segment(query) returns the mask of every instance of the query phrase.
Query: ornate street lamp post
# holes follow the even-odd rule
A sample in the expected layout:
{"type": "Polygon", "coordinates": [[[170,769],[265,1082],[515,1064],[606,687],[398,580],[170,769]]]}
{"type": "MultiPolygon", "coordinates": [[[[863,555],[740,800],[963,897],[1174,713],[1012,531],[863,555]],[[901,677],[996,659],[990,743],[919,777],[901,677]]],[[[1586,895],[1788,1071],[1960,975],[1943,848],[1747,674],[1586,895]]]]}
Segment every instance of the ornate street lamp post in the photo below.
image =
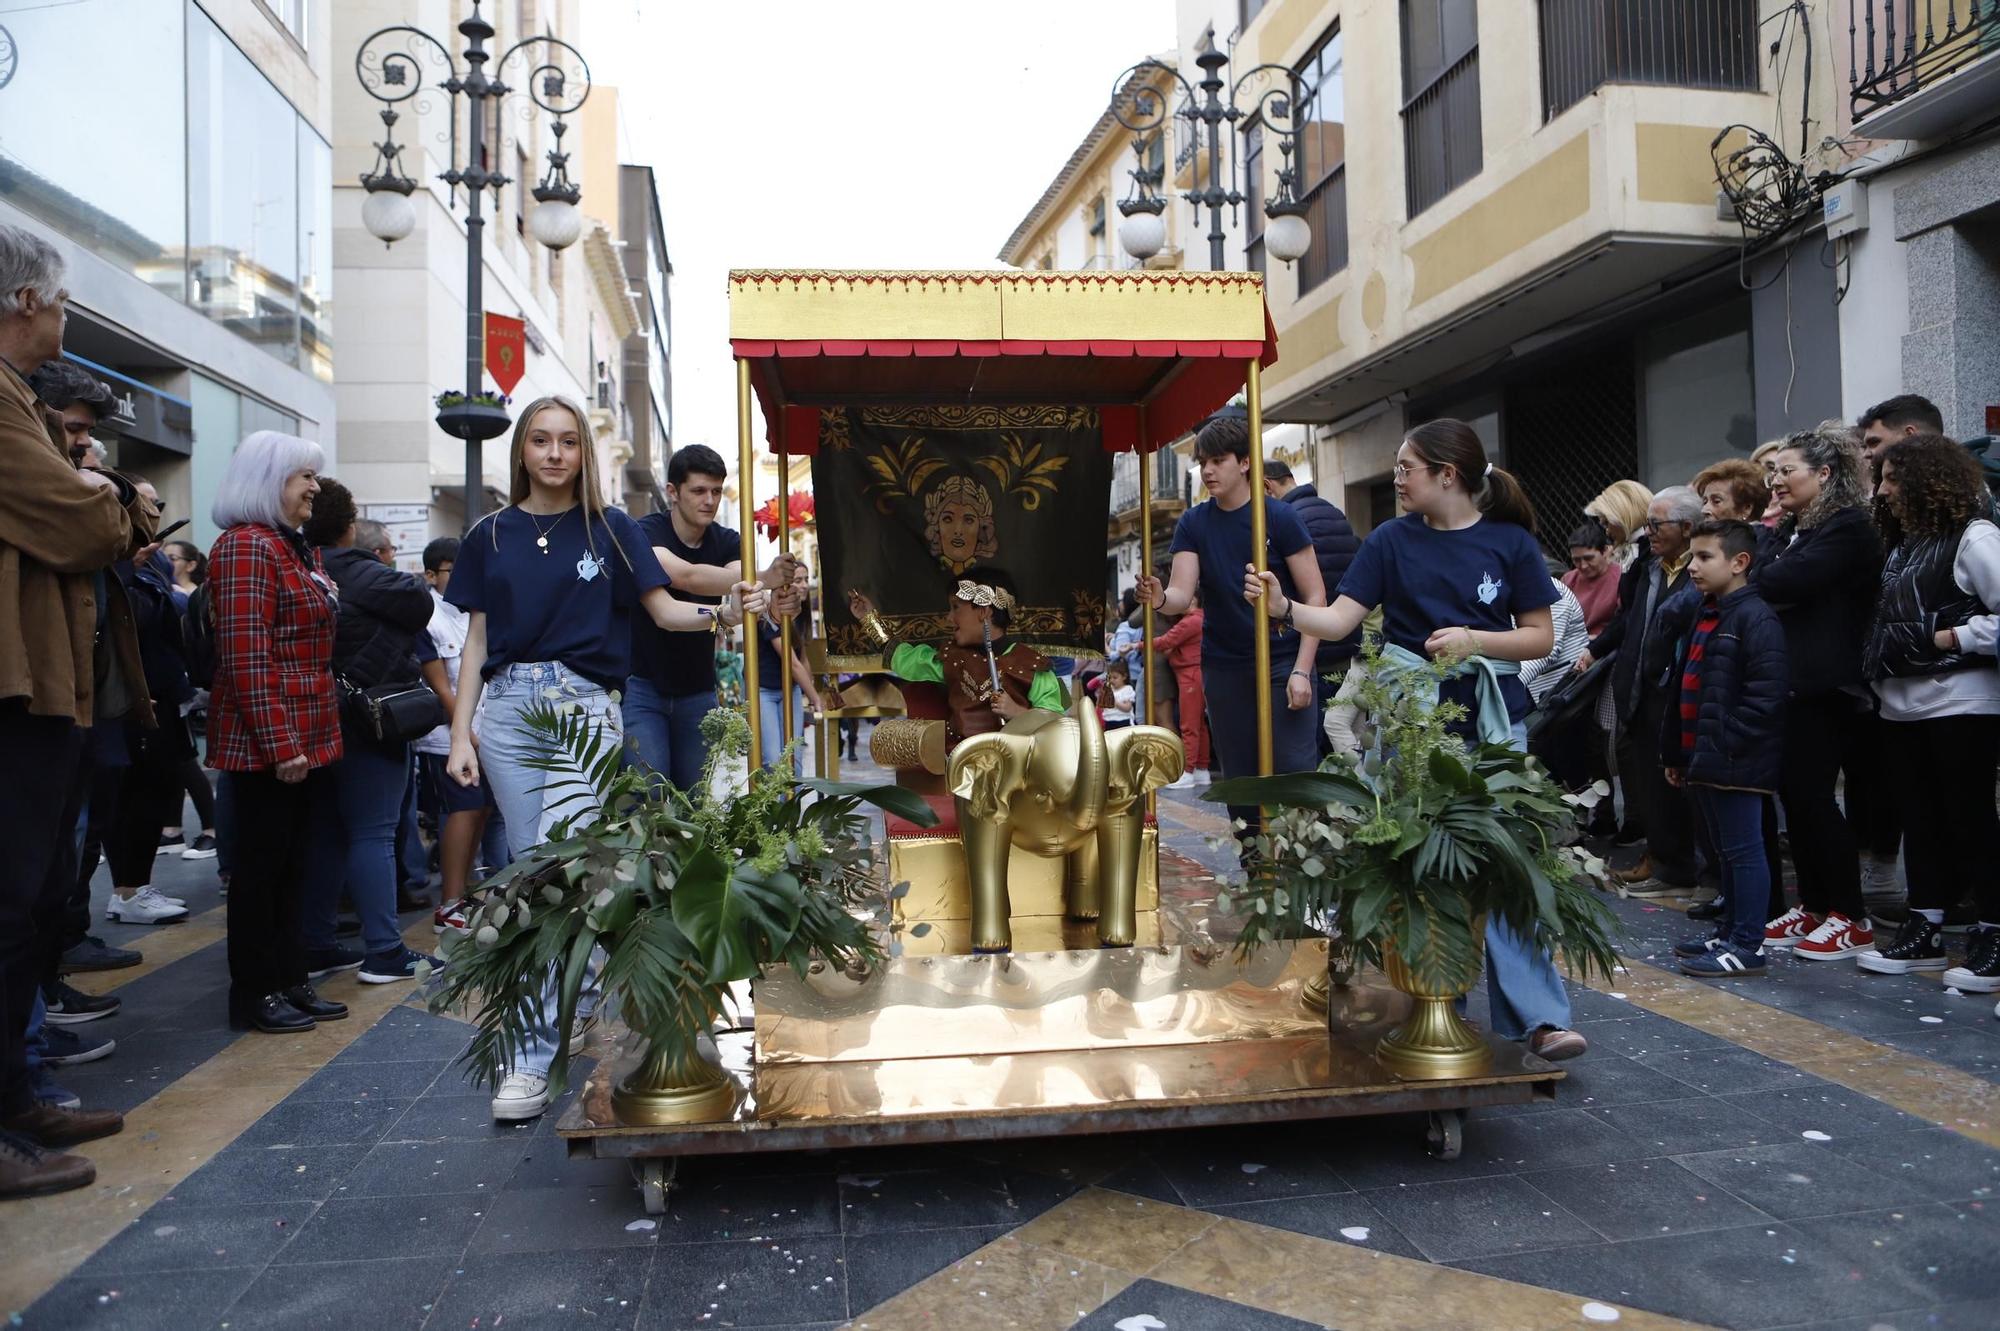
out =
{"type": "MultiPolygon", "coordinates": [[[[584,224],[576,206],[582,192],[568,177],[564,118],[581,108],[592,88],[587,64],[574,46],[547,34],[524,37],[495,60],[485,47],[497,31],[479,12],[481,0],[473,0],[472,13],[456,27],[466,41],[463,73],[443,42],[408,24],[384,27],[365,39],[356,53],[357,78],[368,94],[384,104],[380,114],[385,127],[374,168],[359,178],[369,197],[363,207],[364,226],[388,245],[412,232],[416,218],[410,198],[419,182],[401,172],[394,131],[400,115],[396,108],[425,92],[425,74],[441,75],[430,85],[450,97],[449,167],[439,177],[450,185],[453,204],[462,185],[467,198],[466,385],[462,402],[438,408],[438,427],[465,441],[465,524],[468,531],[483,512],[483,443],[510,428],[505,408],[477,401],[483,381],[484,319],[482,190],[491,189],[497,211],[501,188],[513,181],[499,169],[505,140],[499,111],[513,88],[500,78],[518,55],[537,47],[524,89],[533,104],[554,117],[547,171],[532,193],[537,203],[528,223],[536,239],[551,249],[564,249],[579,239],[584,224]],[[466,162],[456,162],[458,109],[461,95],[467,106],[466,162]]],[[[419,114],[428,109],[426,101],[416,101],[419,114]]]]}
{"type": "Polygon", "coordinates": [[[1235,127],[1246,115],[1279,135],[1281,161],[1275,194],[1266,202],[1265,251],[1287,265],[1303,255],[1312,243],[1305,205],[1296,198],[1297,113],[1302,99],[1296,71],[1283,65],[1263,64],[1248,71],[1229,87],[1229,101],[1221,98],[1228,55],[1208,45],[1195,57],[1202,74],[1199,94],[1173,67],[1152,59],[1141,62],[1119,76],[1110,109],[1121,125],[1132,132],[1140,166],[1131,172],[1134,192],[1117,206],[1126,220],[1120,229],[1120,245],[1141,261],[1160,251],[1166,235],[1161,216],[1167,202],[1160,194],[1166,165],[1149,168],[1147,148],[1153,136],[1163,133],[1170,115],[1186,122],[1196,143],[1206,134],[1207,185],[1183,193],[1199,222],[1202,206],[1209,208],[1210,269],[1225,270],[1223,208],[1235,209],[1247,200],[1236,178],[1241,156],[1225,176],[1222,153],[1224,124],[1235,127]],[[1178,108],[1170,112],[1166,97],[1153,87],[1141,86],[1126,91],[1136,77],[1150,73],[1163,74],[1177,84],[1182,95],[1178,108]],[[1267,73],[1281,77],[1251,98],[1247,107],[1238,105],[1247,83],[1267,73]]]}

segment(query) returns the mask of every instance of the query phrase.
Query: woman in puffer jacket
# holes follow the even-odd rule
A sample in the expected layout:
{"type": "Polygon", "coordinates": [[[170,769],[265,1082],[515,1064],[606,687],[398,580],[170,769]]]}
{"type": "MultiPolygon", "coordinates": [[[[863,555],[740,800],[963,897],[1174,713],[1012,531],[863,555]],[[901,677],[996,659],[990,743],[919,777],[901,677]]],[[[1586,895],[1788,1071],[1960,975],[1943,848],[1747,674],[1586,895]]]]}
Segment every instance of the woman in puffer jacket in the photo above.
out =
{"type": "Polygon", "coordinates": [[[1864,666],[1881,703],[1889,782],[1900,800],[1911,911],[1895,939],[1856,956],[1860,969],[1881,973],[1944,971],[1944,984],[1963,992],[2000,992],[2000,887],[1990,859],[2000,833],[1994,798],[1996,760],[2000,758],[2000,670],[1995,655],[1996,607],[2000,607],[2000,529],[1986,518],[1986,491],[1976,463],[1961,445],[1936,434],[1901,439],[1882,453],[1874,507],[1889,550],[1864,666]],[[1980,924],[1969,937],[1965,964],[1949,970],[1941,929],[1945,909],[1968,872],[1975,878],[1980,924]]]}

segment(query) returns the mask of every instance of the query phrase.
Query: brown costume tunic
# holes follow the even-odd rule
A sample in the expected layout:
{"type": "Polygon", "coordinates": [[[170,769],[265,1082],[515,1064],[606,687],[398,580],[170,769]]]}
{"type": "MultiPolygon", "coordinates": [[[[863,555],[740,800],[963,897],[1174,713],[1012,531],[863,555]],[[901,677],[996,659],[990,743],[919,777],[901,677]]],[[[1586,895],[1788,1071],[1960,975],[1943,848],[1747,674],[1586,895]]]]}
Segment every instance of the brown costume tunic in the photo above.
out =
{"type": "MultiPolygon", "coordinates": [[[[951,746],[971,736],[1000,730],[1003,723],[986,696],[991,689],[991,677],[985,650],[948,644],[938,651],[948,709],[947,736],[951,746]]],[[[1037,672],[1049,669],[1048,661],[1039,652],[1023,645],[1003,646],[996,643],[996,658],[1003,690],[1021,707],[1029,707],[1029,689],[1037,672]]]]}

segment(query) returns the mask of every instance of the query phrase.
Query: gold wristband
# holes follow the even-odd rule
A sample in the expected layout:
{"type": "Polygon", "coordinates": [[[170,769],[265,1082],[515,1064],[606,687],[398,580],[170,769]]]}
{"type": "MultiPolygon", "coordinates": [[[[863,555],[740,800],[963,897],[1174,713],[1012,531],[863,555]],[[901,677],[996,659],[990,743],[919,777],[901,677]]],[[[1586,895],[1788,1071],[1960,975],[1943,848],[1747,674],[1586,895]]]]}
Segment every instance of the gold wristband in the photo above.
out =
{"type": "Polygon", "coordinates": [[[879,646],[886,646],[890,638],[889,630],[878,612],[870,611],[861,618],[861,625],[879,646]]]}

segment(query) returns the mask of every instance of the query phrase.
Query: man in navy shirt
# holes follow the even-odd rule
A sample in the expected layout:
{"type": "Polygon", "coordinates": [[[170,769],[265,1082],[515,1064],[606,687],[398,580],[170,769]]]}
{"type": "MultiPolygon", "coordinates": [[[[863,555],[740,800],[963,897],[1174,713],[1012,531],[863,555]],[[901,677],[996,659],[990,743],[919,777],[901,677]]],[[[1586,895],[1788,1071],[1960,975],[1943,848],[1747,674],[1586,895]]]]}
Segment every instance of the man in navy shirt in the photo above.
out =
{"type": "MultiPolygon", "coordinates": [[[[639,762],[684,792],[696,789],[707,756],[701,721],[718,703],[714,635],[661,630],[642,609],[632,614],[632,667],[621,703],[627,739],[639,762]]],[[[740,533],[715,522],[727,480],[724,460],[709,446],[694,444],[677,449],[669,459],[666,490],[669,509],[642,517],[637,522],[668,573],[676,595],[699,604],[716,604],[740,578],[740,533]]],[[[789,569],[775,564],[764,579],[767,587],[789,584],[789,569]]]]}
{"type": "MultiPolygon", "coordinates": [[[[1278,459],[1268,459],[1264,467],[1265,493],[1290,505],[1298,515],[1313,545],[1323,584],[1331,597],[1361,546],[1343,510],[1319,495],[1313,485],[1297,483],[1289,465],[1278,459]]],[[[1323,715],[1360,646],[1361,635],[1359,629],[1344,640],[1320,642],[1315,669],[1315,713],[1323,715]]],[[[1332,750],[1323,726],[1315,726],[1316,740],[1322,759],[1332,750]]]]}
{"type": "MultiPolygon", "coordinates": [[[[1249,456],[1250,438],[1246,419],[1233,413],[1214,416],[1199,430],[1195,452],[1210,499],[1183,514],[1173,535],[1170,583],[1148,574],[1136,580],[1139,599],[1168,614],[1185,614],[1199,583],[1204,611],[1201,665],[1214,748],[1225,778],[1256,774],[1259,718],[1256,711],[1254,640],[1256,611],[1243,597],[1244,571],[1251,562],[1249,456]]],[[[1274,622],[1271,652],[1273,770],[1281,772],[1314,770],[1318,763],[1313,673],[1318,642],[1274,622]]],[[[1325,605],[1326,595],[1314,547],[1293,506],[1265,496],[1256,496],[1265,505],[1266,561],[1288,592],[1309,605],[1325,605]]],[[[1232,815],[1253,822],[1257,810],[1232,808],[1232,815]]]]}

